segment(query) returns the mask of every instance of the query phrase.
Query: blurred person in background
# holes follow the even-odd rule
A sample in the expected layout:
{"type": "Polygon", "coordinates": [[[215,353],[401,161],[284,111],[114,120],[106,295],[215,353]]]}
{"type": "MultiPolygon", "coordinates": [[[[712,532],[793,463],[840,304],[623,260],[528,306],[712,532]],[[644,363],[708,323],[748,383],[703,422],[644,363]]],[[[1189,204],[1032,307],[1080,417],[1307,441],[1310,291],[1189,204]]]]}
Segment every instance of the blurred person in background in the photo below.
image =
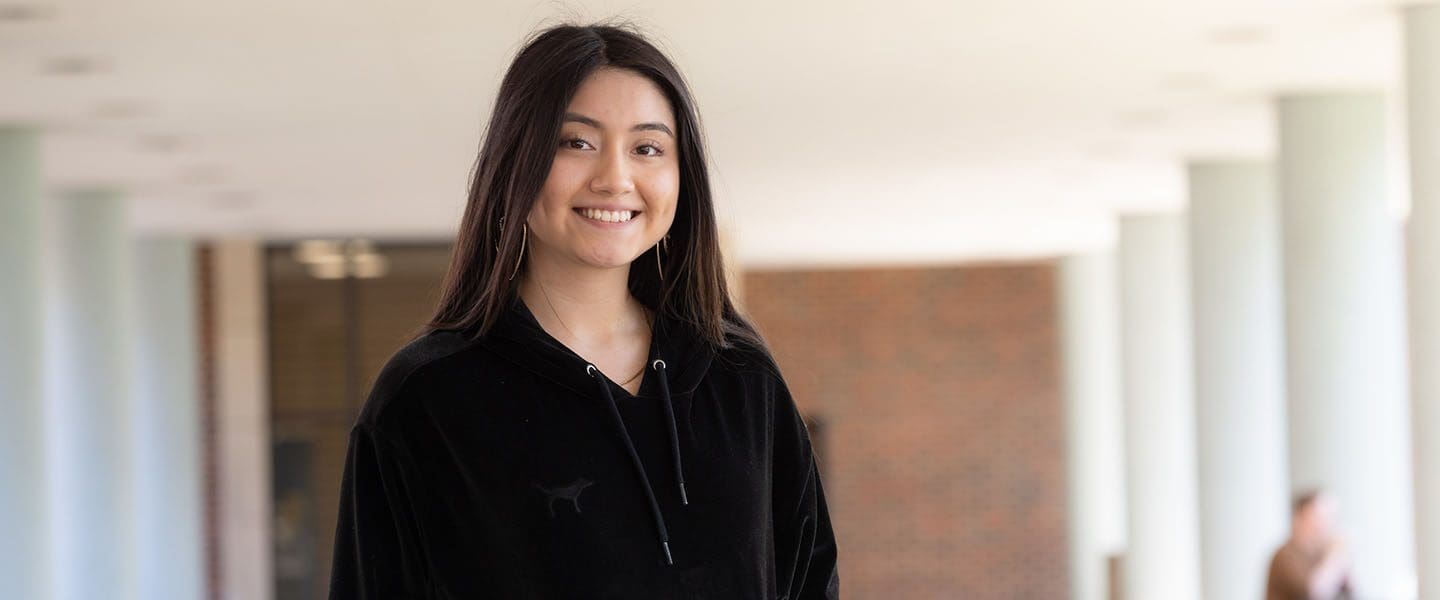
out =
{"type": "Polygon", "coordinates": [[[330,588],[331,598],[838,598],[837,549],[808,431],[763,340],[734,306],[725,282],[698,115],[687,85],[673,63],[631,27],[561,25],[539,32],[518,52],[504,77],[481,148],[438,310],[421,334],[395,353],[383,367],[349,436],[330,588]]]}
{"type": "Polygon", "coordinates": [[[1352,597],[1353,591],[1350,585],[1350,561],[1343,539],[1336,532],[1334,526],[1338,504],[1332,495],[1322,490],[1314,490],[1298,496],[1293,503],[1291,535],[1275,553],[1269,565],[1266,600],[1326,600],[1352,597]]]}

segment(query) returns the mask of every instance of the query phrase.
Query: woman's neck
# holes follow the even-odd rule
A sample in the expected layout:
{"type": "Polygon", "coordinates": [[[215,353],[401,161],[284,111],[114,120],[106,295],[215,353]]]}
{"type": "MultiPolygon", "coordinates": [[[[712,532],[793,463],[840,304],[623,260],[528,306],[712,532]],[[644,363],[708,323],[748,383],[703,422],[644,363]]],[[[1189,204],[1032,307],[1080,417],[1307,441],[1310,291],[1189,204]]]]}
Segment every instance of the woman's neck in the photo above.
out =
{"type": "Polygon", "coordinates": [[[597,269],[592,267],[549,261],[539,256],[532,256],[533,260],[527,266],[519,287],[521,297],[542,325],[553,334],[568,333],[574,341],[584,343],[605,342],[619,336],[627,336],[646,328],[644,307],[628,292],[628,266],[611,269],[597,269]]]}

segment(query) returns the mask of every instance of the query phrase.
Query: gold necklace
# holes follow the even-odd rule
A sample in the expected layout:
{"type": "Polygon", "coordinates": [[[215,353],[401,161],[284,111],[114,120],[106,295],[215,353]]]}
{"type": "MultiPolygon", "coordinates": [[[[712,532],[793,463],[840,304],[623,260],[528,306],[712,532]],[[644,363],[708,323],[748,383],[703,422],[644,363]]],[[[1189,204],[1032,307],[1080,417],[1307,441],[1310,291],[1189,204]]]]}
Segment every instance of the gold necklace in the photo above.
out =
{"type": "MultiPolygon", "coordinates": [[[[537,277],[535,281],[542,291],[542,296],[551,310],[552,314],[572,338],[578,340],[578,336],[565,324],[550,300],[543,284],[537,277]]],[[[624,381],[619,383],[622,387],[639,377],[644,372],[645,366],[643,360],[640,369],[633,375],[624,381]]],[[[642,312],[645,312],[647,316],[643,319],[649,331],[650,327],[648,316],[648,311],[642,305],[642,312]]]]}
{"type": "MultiPolygon", "coordinates": [[[[639,370],[633,375],[620,384],[622,387],[639,377],[643,374],[645,367],[645,361],[649,359],[647,357],[642,363],[639,370]]],[[[648,311],[642,306],[642,312],[646,313],[646,317],[642,319],[645,323],[647,327],[647,331],[649,331],[650,327],[648,315],[648,311]]]]}

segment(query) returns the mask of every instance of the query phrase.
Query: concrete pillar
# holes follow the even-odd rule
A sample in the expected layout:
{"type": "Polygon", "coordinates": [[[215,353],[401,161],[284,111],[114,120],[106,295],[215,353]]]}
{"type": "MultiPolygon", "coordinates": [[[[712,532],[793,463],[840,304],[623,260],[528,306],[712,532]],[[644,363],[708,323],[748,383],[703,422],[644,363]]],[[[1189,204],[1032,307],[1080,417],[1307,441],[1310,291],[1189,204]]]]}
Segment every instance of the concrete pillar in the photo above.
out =
{"type": "Polygon", "coordinates": [[[272,490],[267,355],[265,351],[264,244],[248,240],[228,240],[215,244],[213,269],[216,279],[216,367],[219,493],[224,500],[219,511],[220,547],[220,597],[266,600],[274,596],[272,524],[272,490]]]}
{"type": "Polygon", "coordinates": [[[41,205],[41,180],[38,133],[23,128],[0,128],[0,283],[0,370],[0,406],[4,406],[4,418],[0,418],[0,598],[42,598],[46,597],[45,486],[42,426],[43,390],[42,386],[41,205]]]}
{"type": "Polygon", "coordinates": [[[1412,5],[1405,10],[1404,22],[1410,175],[1412,202],[1407,240],[1409,253],[1410,374],[1413,417],[1417,568],[1419,595],[1423,600],[1440,600],[1440,5],[1412,5]]]}
{"type": "Polygon", "coordinates": [[[132,419],[136,506],[138,597],[183,600],[199,600],[204,597],[205,579],[201,455],[201,427],[199,411],[197,318],[194,247],[187,239],[153,238],[139,240],[135,245],[136,335],[133,348],[135,381],[132,419]]]}
{"type": "Polygon", "coordinates": [[[1128,519],[1128,546],[1124,564],[1125,598],[1195,600],[1200,597],[1199,554],[1190,300],[1187,270],[1185,218],[1178,215],[1124,217],[1121,222],[1119,260],[1128,519]]]}
{"type": "Polygon", "coordinates": [[[1278,216],[1273,169],[1268,163],[1223,161],[1191,164],[1188,169],[1191,291],[1194,314],[1195,382],[1200,502],[1202,588],[1206,599],[1222,600],[1255,597],[1264,589],[1270,555],[1287,538],[1290,520],[1286,438],[1278,216]]]}
{"type": "Polygon", "coordinates": [[[123,202],[115,193],[102,190],[70,191],[48,202],[50,234],[46,257],[45,376],[46,398],[45,429],[50,515],[51,587],[57,600],[132,599],[134,579],[132,544],[131,464],[126,442],[129,438],[128,363],[130,267],[123,202]]]}
{"type": "Polygon", "coordinates": [[[1110,250],[1066,257],[1059,264],[1060,315],[1066,426],[1067,493],[1071,596],[1075,600],[1107,600],[1110,596],[1107,560],[1125,549],[1125,485],[1120,370],[1119,323],[1115,255],[1110,250]]]}
{"type": "Polygon", "coordinates": [[[1359,93],[1289,96],[1279,99],[1279,172],[1285,302],[1290,478],[1294,492],[1318,486],[1332,490],[1340,502],[1340,521],[1354,558],[1354,582],[1361,598],[1408,598],[1414,594],[1413,506],[1402,284],[1400,225],[1387,208],[1387,170],[1386,99],[1380,94],[1359,93]]]}

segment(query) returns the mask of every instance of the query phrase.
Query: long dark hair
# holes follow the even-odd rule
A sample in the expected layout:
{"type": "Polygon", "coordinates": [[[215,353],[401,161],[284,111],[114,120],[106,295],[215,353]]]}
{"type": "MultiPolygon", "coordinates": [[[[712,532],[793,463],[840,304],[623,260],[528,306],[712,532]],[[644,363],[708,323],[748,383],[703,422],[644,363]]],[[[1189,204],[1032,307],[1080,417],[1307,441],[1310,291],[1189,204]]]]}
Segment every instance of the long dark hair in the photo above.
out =
{"type": "Polygon", "coordinates": [[[688,86],[672,62],[631,24],[556,25],[533,34],[520,50],[503,78],[473,173],[468,199],[436,312],[420,334],[439,329],[465,329],[480,337],[489,331],[516,295],[520,278],[510,279],[523,255],[521,228],[546,180],[558,146],[563,113],[586,77],[600,67],[626,69],[649,79],[666,95],[675,115],[680,176],[679,197],[662,266],[654,251],[646,251],[630,265],[629,290],[639,301],[658,315],[689,323],[711,347],[724,348],[739,340],[766,348],[753,326],[736,310],[726,285],[699,118],[688,86]],[[656,267],[663,267],[663,281],[656,267]]]}

